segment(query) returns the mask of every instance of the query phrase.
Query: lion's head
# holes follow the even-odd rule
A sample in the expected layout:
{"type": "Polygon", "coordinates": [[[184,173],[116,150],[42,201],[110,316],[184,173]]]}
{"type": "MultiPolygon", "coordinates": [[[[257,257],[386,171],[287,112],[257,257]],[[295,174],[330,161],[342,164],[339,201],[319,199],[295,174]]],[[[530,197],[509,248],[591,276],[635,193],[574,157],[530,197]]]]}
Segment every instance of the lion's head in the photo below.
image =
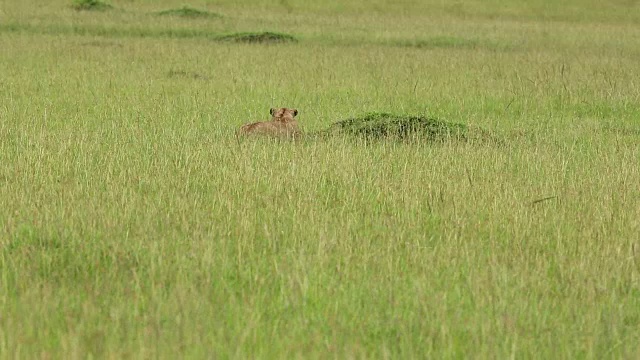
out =
{"type": "Polygon", "coordinates": [[[293,121],[294,121],[294,117],[298,114],[298,110],[296,109],[282,108],[272,108],[270,109],[270,113],[272,116],[272,121],[288,122],[293,121]]]}

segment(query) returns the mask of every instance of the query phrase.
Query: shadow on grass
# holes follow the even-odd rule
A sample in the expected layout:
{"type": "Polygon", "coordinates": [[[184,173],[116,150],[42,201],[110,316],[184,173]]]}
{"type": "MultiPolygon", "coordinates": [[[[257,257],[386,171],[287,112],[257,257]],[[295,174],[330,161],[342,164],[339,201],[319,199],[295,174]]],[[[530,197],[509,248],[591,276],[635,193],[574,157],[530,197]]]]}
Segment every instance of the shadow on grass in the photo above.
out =
{"type": "Polygon", "coordinates": [[[75,0],[72,5],[72,8],[78,11],[103,11],[113,9],[113,6],[109,4],[99,0],[75,0]]]}
{"type": "Polygon", "coordinates": [[[456,49],[460,50],[471,49],[483,49],[495,51],[507,51],[514,50],[515,46],[513,44],[505,43],[500,43],[484,39],[472,39],[450,36],[436,36],[434,37],[419,39],[403,40],[387,41],[386,44],[390,46],[395,46],[429,50],[430,49],[456,49]]]}
{"type": "Polygon", "coordinates": [[[90,241],[79,243],[73,241],[74,236],[69,233],[53,231],[29,224],[21,224],[0,250],[0,256],[12,259],[12,267],[17,270],[8,276],[14,275],[14,279],[9,278],[9,283],[16,285],[25,278],[20,273],[28,274],[32,280],[39,279],[48,283],[73,285],[87,281],[93,280],[97,277],[110,276],[111,279],[130,276],[131,271],[137,269],[142,265],[134,254],[111,244],[90,241]]]}
{"type": "Polygon", "coordinates": [[[79,43],[83,46],[96,47],[100,48],[111,47],[118,48],[122,48],[125,46],[122,44],[114,41],[94,40],[95,41],[90,41],[79,43]]]}
{"type": "Polygon", "coordinates": [[[400,41],[398,45],[402,46],[420,48],[427,48],[425,49],[434,48],[475,48],[480,45],[477,40],[446,36],[439,36],[426,39],[420,39],[404,41],[400,41]]]}
{"type": "Polygon", "coordinates": [[[169,9],[161,11],[156,12],[155,14],[161,16],[169,16],[187,18],[193,19],[200,18],[202,19],[207,18],[222,18],[223,16],[219,14],[198,9],[190,7],[185,5],[184,7],[173,9],[169,9]]]}
{"type": "Polygon", "coordinates": [[[200,73],[194,72],[190,72],[182,70],[170,70],[167,74],[168,79],[169,78],[182,78],[198,80],[208,80],[211,78],[208,76],[200,73]]]}

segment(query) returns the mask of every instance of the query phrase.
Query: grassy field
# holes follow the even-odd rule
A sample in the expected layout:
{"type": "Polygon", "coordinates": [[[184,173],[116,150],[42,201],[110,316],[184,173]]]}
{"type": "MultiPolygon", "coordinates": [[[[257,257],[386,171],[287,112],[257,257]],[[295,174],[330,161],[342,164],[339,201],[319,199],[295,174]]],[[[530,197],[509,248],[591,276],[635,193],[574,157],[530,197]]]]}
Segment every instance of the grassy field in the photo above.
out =
{"type": "Polygon", "coordinates": [[[640,32],[640,2],[631,0],[506,1],[371,1],[245,0],[194,1],[185,5],[208,13],[180,17],[183,1],[115,0],[104,11],[75,11],[72,0],[0,2],[0,359],[168,358],[444,358],[637,359],[640,355],[640,32]],[[373,112],[428,116],[490,132],[499,142],[360,141],[342,136],[291,143],[266,141],[235,142],[234,132],[242,123],[267,119],[270,107],[297,107],[301,126],[308,132],[322,130],[337,121],[373,112]],[[290,34],[298,41],[274,44],[223,42],[221,36],[262,31],[290,34]]]}

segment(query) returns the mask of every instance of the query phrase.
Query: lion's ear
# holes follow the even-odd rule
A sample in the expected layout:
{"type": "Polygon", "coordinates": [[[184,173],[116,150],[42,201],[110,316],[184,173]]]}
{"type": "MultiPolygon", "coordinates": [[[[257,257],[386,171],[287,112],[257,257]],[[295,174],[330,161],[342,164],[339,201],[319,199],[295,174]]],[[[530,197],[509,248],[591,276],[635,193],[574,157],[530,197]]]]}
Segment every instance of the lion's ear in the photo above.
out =
{"type": "Polygon", "coordinates": [[[275,108],[271,108],[270,111],[270,115],[272,115],[273,116],[276,111],[276,109],[275,108]]]}
{"type": "Polygon", "coordinates": [[[297,109],[293,109],[293,114],[294,118],[296,115],[297,117],[298,111],[297,109]]]}

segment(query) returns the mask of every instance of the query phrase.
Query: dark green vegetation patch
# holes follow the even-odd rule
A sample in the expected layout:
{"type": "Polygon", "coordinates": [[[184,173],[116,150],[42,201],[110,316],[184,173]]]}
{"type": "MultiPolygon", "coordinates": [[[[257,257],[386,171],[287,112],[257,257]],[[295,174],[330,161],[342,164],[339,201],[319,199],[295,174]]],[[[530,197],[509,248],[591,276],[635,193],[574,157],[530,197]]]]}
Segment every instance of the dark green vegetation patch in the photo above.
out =
{"type": "Polygon", "coordinates": [[[417,139],[433,141],[452,140],[467,140],[468,129],[465,125],[461,124],[446,122],[435,119],[422,116],[414,116],[396,115],[385,113],[369,113],[362,117],[346,119],[332,124],[329,129],[324,132],[326,134],[341,134],[355,136],[371,140],[388,138],[397,139],[417,139]]]}
{"type": "Polygon", "coordinates": [[[180,70],[171,70],[167,73],[167,77],[172,78],[183,78],[199,80],[209,80],[210,78],[209,76],[199,73],[195,72],[191,72],[180,70]]]}
{"type": "Polygon", "coordinates": [[[419,39],[401,42],[400,45],[409,47],[424,48],[430,49],[433,48],[474,48],[479,45],[477,40],[467,39],[457,37],[445,36],[439,36],[426,39],[419,39]]]}
{"type": "Polygon", "coordinates": [[[294,36],[287,34],[278,33],[270,32],[260,32],[256,33],[250,32],[245,33],[238,33],[221,36],[216,40],[244,43],[262,43],[266,44],[275,43],[279,43],[296,42],[297,40],[294,36]]]}
{"type": "Polygon", "coordinates": [[[156,14],[162,16],[171,16],[187,18],[221,18],[222,15],[204,10],[194,8],[187,6],[182,6],[184,7],[174,9],[170,9],[157,12],[156,14]]]}
{"type": "Polygon", "coordinates": [[[469,38],[465,38],[453,36],[433,36],[435,37],[413,39],[409,39],[390,41],[384,43],[388,45],[393,46],[407,47],[421,49],[455,49],[459,50],[480,49],[480,48],[493,51],[510,51],[518,48],[518,45],[506,41],[498,42],[486,39],[469,38]]]}
{"type": "Polygon", "coordinates": [[[103,11],[108,10],[113,8],[113,6],[99,0],[74,0],[72,7],[76,10],[81,11],[103,11]]]}

